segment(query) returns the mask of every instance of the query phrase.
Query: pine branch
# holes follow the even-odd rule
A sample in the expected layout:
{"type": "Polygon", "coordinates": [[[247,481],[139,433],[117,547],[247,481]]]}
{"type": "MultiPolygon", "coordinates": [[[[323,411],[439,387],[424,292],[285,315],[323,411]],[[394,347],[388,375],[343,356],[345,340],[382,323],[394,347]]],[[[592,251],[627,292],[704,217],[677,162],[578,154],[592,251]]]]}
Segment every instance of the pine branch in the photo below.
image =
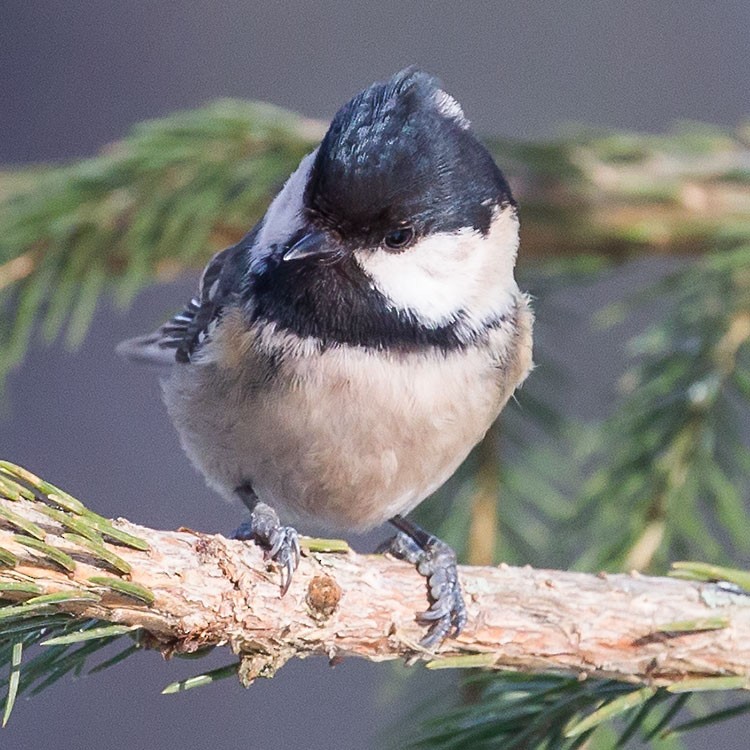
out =
{"type": "MultiPolygon", "coordinates": [[[[238,240],[261,217],[270,199],[305,153],[315,147],[326,125],[262,103],[222,100],[198,109],[137,125],[131,134],[92,158],[61,166],[37,166],[0,173],[0,288],[11,303],[0,309],[7,321],[0,331],[0,375],[22,359],[37,323],[48,341],[65,332],[69,345],[82,341],[102,291],[112,285],[125,303],[145,284],[201,265],[213,252],[238,240]]],[[[663,136],[583,131],[542,144],[492,138],[488,143],[508,177],[523,210],[523,260],[590,254],[616,259],[629,252],[702,252],[727,242],[735,244],[750,239],[750,151],[747,128],[732,133],[700,125],[685,125],[663,136]]]]}
{"type": "MultiPolygon", "coordinates": [[[[208,646],[227,645],[242,658],[242,681],[271,675],[289,659],[317,654],[333,659],[354,655],[374,661],[404,658],[427,661],[427,668],[476,667],[537,672],[561,671],[681,690],[705,687],[747,687],[750,661],[750,598],[738,589],[712,583],[625,575],[601,576],[506,567],[461,567],[461,577],[469,608],[469,626],[458,639],[446,641],[435,654],[416,646],[424,630],[415,620],[415,613],[427,607],[425,582],[410,565],[381,556],[355,554],[345,546],[311,540],[288,594],[280,599],[278,572],[264,562],[262,552],[255,545],[190,531],[166,532],[103,519],[58,489],[7,463],[0,468],[0,555],[6,567],[0,569],[0,592],[13,604],[0,609],[0,636],[7,641],[9,624],[16,628],[27,618],[70,615],[64,642],[120,635],[123,630],[86,633],[92,622],[142,629],[148,643],[166,655],[193,652],[208,646]],[[70,623],[85,625],[81,634],[70,623]]],[[[703,577],[735,577],[735,582],[747,586],[741,573],[692,567],[686,572],[703,577]]]]}
{"type": "Polygon", "coordinates": [[[747,270],[750,265],[750,244],[732,250],[707,256],[675,272],[632,299],[631,307],[655,300],[669,302],[669,307],[659,320],[630,342],[635,365],[621,378],[623,396],[617,409],[601,428],[592,474],[571,524],[577,531],[586,526],[589,537],[601,543],[587,546],[577,563],[584,569],[661,569],[672,556],[697,556],[726,561],[750,551],[749,539],[743,532],[750,520],[744,499],[748,490],[749,448],[742,429],[750,397],[750,292],[747,270]]]}
{"type": "Polygon", "coordinates": [[[615,258],[631,254],[704,253],[722,242],[745,242],[750,231],[746,218],[750,212],[750,129],[746,126],[733,133],[700,123],[680,123],[667,134],[653,135],[638,133],[597,131],[583,128],[548,142],[521,142],[508,139],[492,139],[489,146],[508,177],[522,209],[522,244],[524,258],[554,258],[592,254],[615,258]]]}
{"type": "Polygon", "coordinates": [[[130,135],[93,158],[62,166],[37,166],[0,174],[0,286],[6,301],[0,312],[7,319],[0,329],[0,374],[22,359],[33,332],[40,322],[42,336],[51,341],[64,332],[70,346],[81,342],[86,333],[98,299],[105,288],[114,288],[121,303],[129,302],[139,289],[156,279],[169,279],[189,267],[200,267],[213,252],[239,239],[262,215],[275,192],[323,133],[319,124],[269,105],[223,99],[209,106],[136,126],[130,135]]]}

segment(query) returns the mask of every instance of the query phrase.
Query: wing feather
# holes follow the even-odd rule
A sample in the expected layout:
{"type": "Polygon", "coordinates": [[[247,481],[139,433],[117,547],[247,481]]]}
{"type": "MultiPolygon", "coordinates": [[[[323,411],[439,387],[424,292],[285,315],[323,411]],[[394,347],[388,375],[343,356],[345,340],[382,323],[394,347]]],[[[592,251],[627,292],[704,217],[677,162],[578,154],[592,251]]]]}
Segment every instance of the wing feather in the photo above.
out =
{"type": "Polygon", "coordinates": [[[242,251],[244,242],[217,253],[208,263],[201,277],[198,293],[183,309],[152,333],[124,341],[116,347],[117,353],[131,361],[162,366],[190,362],[192,357],[209,338],[211,329],[221,317],[223,307],[233,295],[238,275],[236,271],[237,261],[242,251]]]}

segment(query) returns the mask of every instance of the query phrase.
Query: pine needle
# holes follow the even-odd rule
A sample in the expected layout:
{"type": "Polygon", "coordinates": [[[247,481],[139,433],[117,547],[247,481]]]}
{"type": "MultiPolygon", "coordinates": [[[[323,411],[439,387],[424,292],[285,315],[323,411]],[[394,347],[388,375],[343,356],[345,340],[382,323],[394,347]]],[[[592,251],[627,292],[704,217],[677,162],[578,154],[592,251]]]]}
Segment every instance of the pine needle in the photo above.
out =
{"type": "Polygon", "coordinates": [[[162,690],[162,694],[173,694],[208,685],[225,678],[238,675],[239,661],[234,663],[179,681],[171,683],[162,690]]]}
{"type": "Polygon", "coordinates": [[[131,632],[140,629],[139,626],[113,625],[109,625],[88,629],[77,633],[72,633],[56,637],[40,642],[40,646],[65,645],[107,637],[116,636],[131,632]]]}
{"type": "Polygon", "coordinates": [[[2,726],[5,727],[9,720],[14,705],[18,690],[20,677],[20,668],[23,650],[23,643],[19,641],[13,644],[10,666],[10,675],[8,685],[8,691],[6,699],[2,721],[2,726]]]}

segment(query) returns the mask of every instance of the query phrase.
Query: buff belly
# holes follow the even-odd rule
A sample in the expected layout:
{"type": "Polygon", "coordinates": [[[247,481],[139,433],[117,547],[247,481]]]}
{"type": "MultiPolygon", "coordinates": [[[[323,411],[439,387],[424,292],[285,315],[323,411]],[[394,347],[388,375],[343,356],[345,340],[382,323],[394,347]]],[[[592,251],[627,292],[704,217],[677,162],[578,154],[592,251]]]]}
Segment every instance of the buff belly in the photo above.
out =
{"type": "Polygon", "coordinates": [[[376,355],[355,347],[336,347],[321,353],[302,352],[273,365],[254,343],[200,363],[176,367],[164,384],[164,398],[188,456],[215,489],[230,498],[238,486],[249,483],[261,500],[274,507],[284,519],[344,530],[367,530],[411,509],[446,481],[485,433],[531,365],[529,316],[527,337],[516,328],[497,332],[498,341],[493,345],[448,353],[376,355]],[[238,356],[243,357],[243,368],[224,366],[238,356]]]}

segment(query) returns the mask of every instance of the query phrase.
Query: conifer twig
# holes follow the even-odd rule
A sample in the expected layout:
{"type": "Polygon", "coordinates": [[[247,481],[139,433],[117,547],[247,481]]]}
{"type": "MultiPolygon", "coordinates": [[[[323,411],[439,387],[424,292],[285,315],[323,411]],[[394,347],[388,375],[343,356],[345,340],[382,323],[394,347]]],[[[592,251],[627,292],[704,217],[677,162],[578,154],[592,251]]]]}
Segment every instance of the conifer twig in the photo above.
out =
{"type": "MultiPolygon", "coordinates": [[[[595,575],[506,567],[462,567],[460,572],[469,610],[469,625],[459,638],[446,641],[436,653],[424,652],[417,644],[424,631],[414,614],[427,607],[425,581],[410,565],[381,556],[329,550],[326,542],[311,542],[285,598],[280,597],[278,571],[268,566],[256,545],[190,531],[166,532],[140,527],[121,520],[109,527],[90,511],[72,507],[57,514],[44,513],[47,497],[0,499],[0,507],[11,511],[16,519],[0,518],[0,546],[5,556],[0,573],[1,597],[14,603],[0,610],[30,615],[68,613],[81,620],[143,628],[148,643],[167,655],[191,652],[210,645],[228,645],[243,658],[242,681],[271,675],[290,658],[319,654],[333,660],[352,655],[376,661],[405,658],[426,660],[429,668],[476,666],[529,672],[560,671],[653,685],[710,685],[712,678],[730,679],[731,687],[747,687],[750,671],[750,598],[737,589],[708,582],[624,575],[595,575]],[[104,535],[93,541],[65,530],[60,522],[65,514],[76,517],[82,530],[104,535]],[[18,516],[44,530],[44,540],[28,544],[29,537],[18,531],[18,516]]],[[[681,571],[707,577],[704,569],[681,571]]]]}

